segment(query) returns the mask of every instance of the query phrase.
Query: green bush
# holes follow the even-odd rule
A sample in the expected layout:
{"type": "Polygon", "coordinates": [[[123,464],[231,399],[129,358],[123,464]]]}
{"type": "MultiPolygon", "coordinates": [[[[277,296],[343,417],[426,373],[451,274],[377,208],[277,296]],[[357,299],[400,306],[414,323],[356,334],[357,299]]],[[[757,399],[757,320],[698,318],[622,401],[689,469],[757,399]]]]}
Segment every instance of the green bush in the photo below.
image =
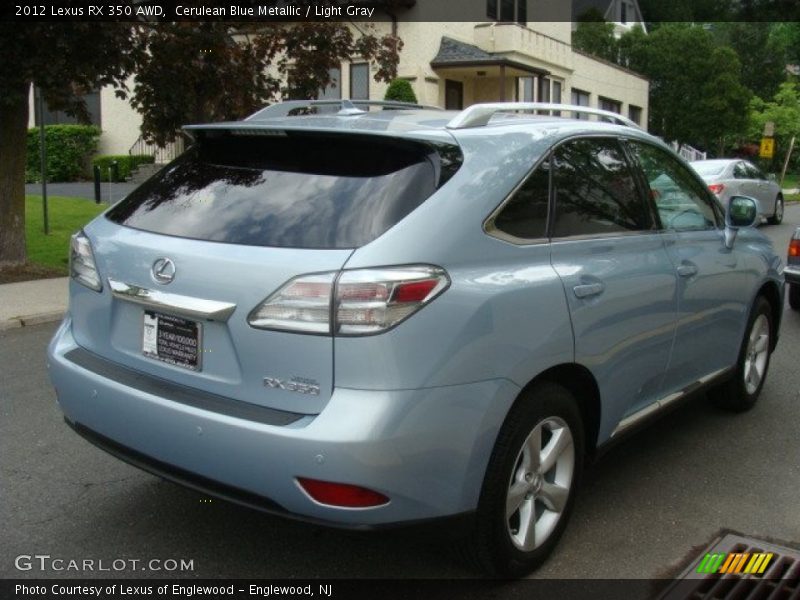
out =
{"type": "MultiPolygon", "coordinates": [[[[75,181],[85,177],[89,158],[96,150],[101,131],[97,126],[81,125],[46,125],[45,130],[45,138],[47,158],[47,175],[48,181],[55,182],[75,181]]],[[[39,128],[28,129],[27,146],[26,182],[36,182],[41,180],[40,133],[39,128]]]]}
{"type": "Polygon", "coordinates": [[[109,181],[109,170],[113,162],[117,161],[119,181],[124,181],[128,179],[132,172],[142,164],[149,164],[154,162],[154,157],[149,155],[98,155],[92,161],[92,166],[98,166],[100,169],[101,181],[109,181]]]}
{"type": "Polygon", "coordinates": [[[402,79],[395,79],[390,84],[387,89],[385,96],[385,100],[402,101],[404,102],[417,103],[417,99],[409,81],[402,79]]]}

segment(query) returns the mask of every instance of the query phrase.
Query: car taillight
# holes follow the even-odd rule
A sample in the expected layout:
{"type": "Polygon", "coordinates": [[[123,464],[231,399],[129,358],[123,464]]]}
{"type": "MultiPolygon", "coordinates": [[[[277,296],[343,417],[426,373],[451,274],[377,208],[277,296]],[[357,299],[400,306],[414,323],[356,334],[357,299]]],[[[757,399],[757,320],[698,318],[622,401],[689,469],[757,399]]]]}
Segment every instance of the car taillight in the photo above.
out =
{"type": "Polygon", "coordinates": [[[82,231],[74,234],[71,239],[69,266],[71,278],[82,285],[98,292],[102,290],[102,284],[89,240],[82,231]]]}
{"type": "Polygon", "coordinates": [[[710,184],[708,187],[710,191],[716,195],[720,195],[723,191],[725,187],[724,184],[720,183],[718,184],[710,184]]]}
{"type": "Polygon", "coordinates": [[[298,477],[297,480],[303,490],[314,500],[319,503],[334,506],[350,508],[365,508],[379,506],[389,503],[389,498],[381,493],[355,485],[330,482],[298,477]]]}
{"type": "Polygon", "coordinates": [[[338,277],[336,272],[300,276],[291,280],[252,311],[248,319],[250,325],[257,328],[348,336],[378,333],[387,330],[412,315],[446,289],[450,280],[442,268],[427,266],[405,267],[343,271],[338,277]]]}
{"type": "Polygon", "coordinates": [[[788,250],[788,257],[800,257],[800,239],[791,239],[788,250]]]}

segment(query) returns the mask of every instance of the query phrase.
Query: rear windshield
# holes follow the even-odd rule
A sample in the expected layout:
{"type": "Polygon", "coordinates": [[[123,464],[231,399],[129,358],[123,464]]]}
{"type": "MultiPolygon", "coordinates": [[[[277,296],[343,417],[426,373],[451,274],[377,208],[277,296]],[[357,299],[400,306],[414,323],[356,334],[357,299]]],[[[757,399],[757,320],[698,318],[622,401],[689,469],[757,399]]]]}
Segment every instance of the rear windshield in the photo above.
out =
{"type": "Polygon", "coordinates": [[[725,161],[711,161],[709,162],[694,162],[690,164],[700,176],[706,176],[717,175],[721,173],[729,163],[725,161]]]}
{"type": "Polygon", "coordinates": [[[460,154],[455,146],[440,146],[372,136],[290,134],[270,136],[232,136],[202,140],[130,194],[106,214],[109,219],[119,224],[160,234],[245,245],[308,248],[356,248],[378,237],[424,202],[459,166],[460,154]]]}

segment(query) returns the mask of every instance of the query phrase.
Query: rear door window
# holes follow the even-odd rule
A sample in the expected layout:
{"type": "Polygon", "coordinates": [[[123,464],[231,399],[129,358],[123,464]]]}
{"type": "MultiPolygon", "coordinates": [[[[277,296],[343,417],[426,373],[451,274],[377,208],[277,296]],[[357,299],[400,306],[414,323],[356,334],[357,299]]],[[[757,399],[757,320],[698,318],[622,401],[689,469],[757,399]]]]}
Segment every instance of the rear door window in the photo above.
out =
{"type": "Polygon", "coordinates": [[[374,240],[410,213],[435,192],[458,168],[462,156],[455,146],[425,144],[393,138],[348,135],[284,134],[271,136],[227,136],[201,141],[134,191],[106,214],[109,219],[119,224],[156,233],[202,240],[259,246],[310,248],[356,248],[374,240]]]}
{"type": "Polygon", "coordinates": [[[639,192],[633,174],[618,140],[603,138],[588,138],[569,141],[555,149],[552,161],[555,210],[553,225],[553,237],[598,235],[625,232],[650,230],[654,228],[651,216],[639,192]]]}

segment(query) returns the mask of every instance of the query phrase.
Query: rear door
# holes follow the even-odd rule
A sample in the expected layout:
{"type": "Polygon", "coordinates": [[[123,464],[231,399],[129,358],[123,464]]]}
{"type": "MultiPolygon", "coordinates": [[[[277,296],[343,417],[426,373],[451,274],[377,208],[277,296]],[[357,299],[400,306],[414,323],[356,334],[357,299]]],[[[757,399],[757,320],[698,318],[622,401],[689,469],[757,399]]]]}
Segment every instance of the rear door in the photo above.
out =
{"type": "Polygon", "coordinates": [[[325,291],[355,248],[374,240],[435,192],[440,174],[432,147],[420,143],[370,136],[300,133],[286,135],[272,131],[270,136],[240,136],[228,134],[203,140],[86,228],[105,287],[99,294],[74,283],[71,309],[78,343],[89,350],[140,371],[230,398],[311,415],[322,410],[333,389],[333,339],[324,324],[311,331],[260,329],[249,325],[248,314],[295,276],[322,272],[316,300],[308,302],[316,283],[305,286],[304,305],[293,313],[298,320],[328,318],[330,307],[325,291]]]}
{"type": "Polygon", "coordinates": [[[603,401],[603,416],[600,439],[607,437],[623,417],[657,400],[661,393],[663,376],[669,360],[674,330],[676,278],[674,269],[655,226],[654,216],[645,203],[641,186],[637,183],[620,142],[612,138],[586,138],[567,141],[555,150],[552,157],[553,216],[551,221],[552,263],[563,283],[573,325],[576,361],[590,369],[598,383],[603,401]]]}

